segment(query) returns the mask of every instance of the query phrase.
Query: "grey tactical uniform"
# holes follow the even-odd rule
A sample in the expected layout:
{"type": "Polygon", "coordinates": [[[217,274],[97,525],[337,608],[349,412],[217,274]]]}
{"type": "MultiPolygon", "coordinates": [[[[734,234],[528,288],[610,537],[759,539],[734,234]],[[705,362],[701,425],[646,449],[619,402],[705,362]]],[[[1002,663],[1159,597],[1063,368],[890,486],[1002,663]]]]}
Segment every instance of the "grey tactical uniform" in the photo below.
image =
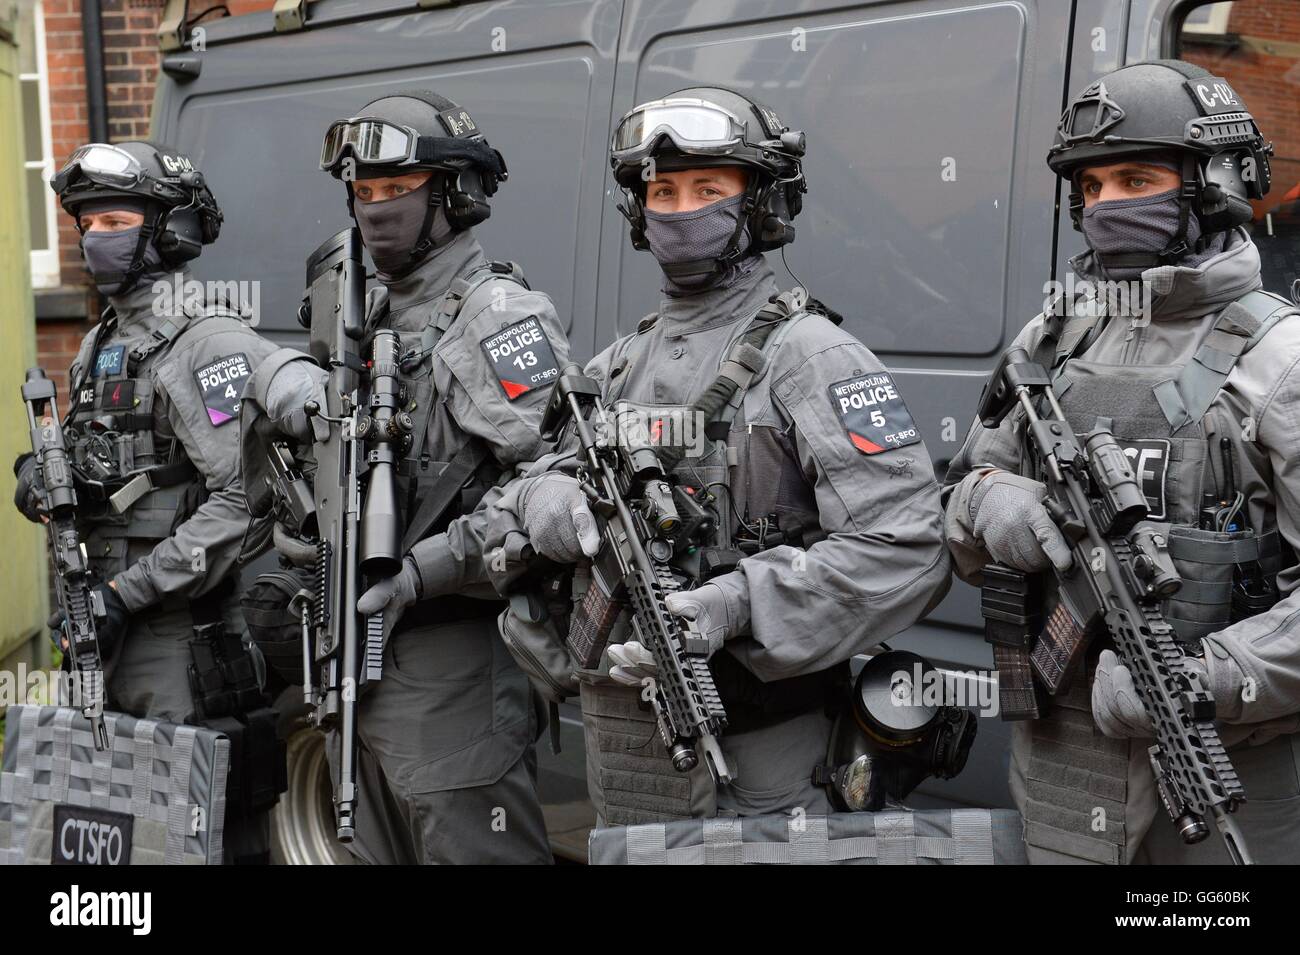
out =
{"type": "MultiPolygon", "coordinates": [[[[130,504],[120,513],[93,487],[79,484],[80,521],[91,568],[103,580],[112,580],[131,615],[129,629],[106,664],[108,706],[128,714],[182,723],[197,721],[187,673],[192,658],[189,646],[195,624],[223,619],[231,633],[244,630],[238,609],[238,557],[249,520],[239,477],[239,398],[245,379],[274,348],[224,307],[166,307],[147,280],[131,293],[110,299],[112,309],[85,337],[70,373],[69,443],[82,474],[107,479],[111,491],[125,474],[138,474],[116,500],[130,504]]],[[[228,857],[257,851],[260,834],[246,847],[227,829],[228,857]]]]}
{"type": "MultiPolygon", "coordinates": [[[[607,656],[597,670],[579,672],[585,727],[589,790],[603,824],[621,824],[724,813],[747,815],[802,809],[812,815],[832,811],[824,791],[812,783],[813,769],[825,760],[831,722],[827,709],[839,702],[849,659],[908,627],[941,598],[947,587],[948,558],[942,544],[938,491],[923,442],[914,434],[905,446],[866,453],[854,445],[829,390],[834,384],[884,371],[867,347],[820,315],[801,312],[773,335],[766,370],[747,390],[724,442],[682,440],[691,449],[675,473],[690,488],[725,481],[734,497],[733,532],[744,538],[761,526],[768,531],[765,548],[742,559],[736,570],[711,580],[724,590],[737,633],[711,661],[731,723],[720,742],[737,779],[717,790],[703,765],[687,777],[672,770],[640,690],[619,685],[609,678],[607,656]]],[[[778,290],[767,261],[757,257],[728,284],[692,295],[665,295],[656,317],[591,360],[586,373],[601,381],[606,401],[627,400],[668,422],[714,381],[730,346],[778,290]]],[[[538,463],[538,468],[568,466],[563,458],[538,463]]],[[[615,644],[628,637],[625,625],[610,638],[615,644]]]]}
{"type": "MultiPolygon", "coordinates": [[[[1300,570],[1292,550],[1300,539],[1300,433],[1295,416],[1300,405],[1300,317],[1282,319],[1240,357],[1202,416],[1186,408],[1171,384],[1203,344],[1209,359],[1242,350],[1254,322],[1235,302],[1260,287],[1258,252],[1243,231],[1236,231],[1225,250],[1196,269],[1162,266],[1143,274],[1154,295],[1149,326],[1120,315],[1105,319],[1060,370],[1057,386],[1064,409],[1076,431],[1092,430],[1103,417],[1130,453],[1157,522],[1175,525],[1169,544],[1185,583],[1182,597],[1164,609],[1185,643],[1201,638],[1224,738],[1249,800],[1236,815],[1257,862],[1300,861],[1300,644],[1294,619],[1300,600],[1295,589],[1300,570]],[[1205,598],[1217,568],[1195,558],[1206,551],[1195,529],[1203,492],[1225,479],[1218,445],[1223,437],[1231,441],[1237,486],[1245,493],[1248,523],[1259,534],[1258,561],[1265,572],[1276,572],[1281,601],[1265,612],[1227,626],[1226,609],[1205,598]]],[[[1025,819],[1030,861],[1227,863],[1227,855],[1214,837],[1194,847],[1184,846],[1158,804],[1144,740],[1113,740],[1102,736],[1092,720],[1089,691],[1097,647],[1092,648],[1087,673],[1044,719],[1013,725],[1011,791],[1025,819]],[[1108,823],[1100,833],[1091,826],[1100,807],[1108,823]]],[[[989,557],[974,535],[969,499],[985,465],[1025,474],[1020,441],[1021,415],[1014,415],[993,432],[974,425],[945,482],[946,528],[958,575],[977,585],[989,557]]],[[[1037,317],[1016,338],[1033,353],[1043,336],[1043,316],[1037,317]]],[[[1094,276],[1090,252],[1072,263],[1081,277],[1094,276]]],[[[1283,301],[1255,298],[1255,312],[1287,308],[1283,301]]],[[[1076,319],[1064,325],[1063,349],[1083,326],[1076,319]]]]}
{"type": "MultiPolygon", "coordinates": [[[[359,699],[359,801],[354,854],[371,863],[542,863],[551,859],[536,789],[534,744],[540,723],[527,680],[501,642],[495,621],[501,607],[491,589],[460,586],[465,578],[482,580],[483,534],[479,520],[455,520],[437,540],[436,559],[425,550],[423,592],[437,596],[410,607],[386,642],[383,678],[359,699]]],[[[532,318],[539,322],[554,356],[541,362],[559,368],[568,358],[567,343],[548,296],[499,277],[478,287],[440,338],[432,356],[402,378],[410,391],[416,441],[399,474],[399,495],[408,518],[428,492],[442,466],[473,440],[487,448],[477,486],[489,485],[518,462],[539,456],[539,426],[546,388],[529,381],[503,383],[482,343],[532,318]]],[[[479,274],[488,264],[476,239],[468,231],[459,233],[404,278],[388,285],[387,310],[372,314],[371,323],[397,330],[405,350],[417,346],[455,279],[479,274]]],[[[467,499],[455,505],[432,530],[441,532],[448,519],[473,510],[476,501],[467,499]]]]}

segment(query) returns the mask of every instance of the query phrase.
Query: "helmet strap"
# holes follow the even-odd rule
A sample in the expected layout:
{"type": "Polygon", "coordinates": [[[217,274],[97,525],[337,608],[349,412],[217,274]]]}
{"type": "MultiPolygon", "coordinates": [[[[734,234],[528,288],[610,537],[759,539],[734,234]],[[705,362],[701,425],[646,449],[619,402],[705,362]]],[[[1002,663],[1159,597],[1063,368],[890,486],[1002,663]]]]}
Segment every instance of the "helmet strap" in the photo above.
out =
{"type": "Polygon", "coordinates": [[[408,264],[397,277],[407,274],[432,251],[434,244],[431,238],[431,233],[437,208],[442,204],[446,188],[446,181],[444,177],[442,190],[432,188],[432,182],[427,206],[418,241],[409,254],[408,264]]]}

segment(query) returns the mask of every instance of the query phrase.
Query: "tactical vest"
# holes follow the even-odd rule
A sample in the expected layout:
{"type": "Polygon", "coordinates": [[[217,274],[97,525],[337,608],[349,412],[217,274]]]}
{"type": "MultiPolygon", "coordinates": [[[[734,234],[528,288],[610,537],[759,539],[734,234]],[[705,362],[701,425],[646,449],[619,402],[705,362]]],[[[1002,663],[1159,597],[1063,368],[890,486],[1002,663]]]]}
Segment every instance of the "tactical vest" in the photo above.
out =
{"type": "MultiPolygon", "coordinates": [[[[432,374],[432,355],[443,335],[448,331],[469,302],[491,294],[503,283],[530,289],[520,267],[514,263],[489,262],[453,280],[422,332],[418,348],[406,348],[400,364],[406,399],[405,409],[414,417],[416,426],[409,451],[398,467],[398,500],[402,502],[405,530],[401,548],[407,552],[417,541],[441,532],[456,518],[473,511],[487,490],[502,479],[504,472],[483,440],[471,436],[448,461],[434,460],[429,449],[434,444],[430,432],[436,398],[432,374]]],[[[453,595],[420,602],[405,613],[398,627],[404,629],[497,615],[500,608],[494,602],[453,595]]],[[[386,304],[369,319],[372,327],[387,316],[386,304]]]]}
{"type": "MultiPolygon", "coordinates": [[[[70,409],[64,421],[75,469],[81,520],[86,528],[84,540],[92,570],[106,581],[135,563],[192,514],[205,497],[204,483],[166,418],[156,407],[157,386],[154,368],[194,321],[210,316],[237,315],[219,307],[193,308],[167,319],[142,341],[101,346],[117,320],[111,309],[104,314],[85,363],[72,386],[70,409]]],[[[185,600],[166,601],[180,606],[185,600]]]]}
{"type": "MultiPolygon", "coordinates": [[[[1240,356],[1257,344],[1277,321],[1300,313],[1300,309],[1270,293],[1255,291],[1228,305],[1217,317],[1198,349],[1181,365],[1124,365],[1090,361],[1086,354],[1102,328],[1103,315],[1087,315],[1049,324],[1034,357],[1051,368],[1061,408],[1077,434],[1107,426],[1122,446],[1147,497],[1151,521],[1166,534],[1170,553],[1184,582],[1178,593],[1165,601],[1161,609],[1183,643],[1196,653],[1203,637],[1271,606],[1277,599],[1275,579],[1283,560],[1275,518],[1265,527],[1235,530],[1203,528],[1203,506],[1221,497],[1227,477],[1223,458],[1226,438],[1233,484],[1249,498],[1272,494],[1267,456],[1237,422],[1209,410],[1240,356]],[[1258,579],[1254,601],[1239,593],[1243,566],[1258,579]]],[[[1090,692],[1097,654],[1107,641],[1093,641],[1084,672],[1053,703],[1052,713],[1021,728],[1031,736],[1024,811],[1027,844],[1095,862],[1123,862],[1128,838],[1126,819],[1130,740],[1111,740],[1094,731],[1090,692]],[[1090,814],[1097,805],[1106,810],[1107,827],[1095,830],[1090,814]],[[1078,774],[1087,769],[1086,788],[1078,774]]]]}
{"type": "MultiPolygon", "coordinates": [[[[663,463],[695,500],[703,502],[715,530],[696,547],[675,555],[674,564],[683,575],[698,584],[731,571],[743,557],[784,543],[804,548],[824,538],[813,490],[802,474],[791,438],[778,427],[748,424],[770,401],[768,368],[777,349],[799,321],[820,305],[799,306],[787,292],[746,320],[719,362],[719,375],[692,405],[660,405],[622,400],[623,382],[614,376],[605,398],[607,406],[635,409],[647,424],[663,463]],[[703,434],[695,432],[701,418],[704,422],[703,434]]],[[[600,812],[606,825],[627,825],[715,815],[714,784],[702,765],[689,775],[674,771],[657,732],[652,713],[637,691],[588,674],[581,682],[582,707],[587,728],[587,750],[600,786],[600,812]]],[[[796,678],[764,683],[725,650],[713,656],[710,665],[728,715],[727,733],[755,731],[838,701],[837,689],[847,680],[847,665],[796,678]]],[[[639,324],[637,334],[624,340],[610,359],[611,377],[627,363],[628,354],[658,319],[652,315],[639,324]]],[[[628,638],[621,627],[610,638],[614,644],[628,638]]]]}

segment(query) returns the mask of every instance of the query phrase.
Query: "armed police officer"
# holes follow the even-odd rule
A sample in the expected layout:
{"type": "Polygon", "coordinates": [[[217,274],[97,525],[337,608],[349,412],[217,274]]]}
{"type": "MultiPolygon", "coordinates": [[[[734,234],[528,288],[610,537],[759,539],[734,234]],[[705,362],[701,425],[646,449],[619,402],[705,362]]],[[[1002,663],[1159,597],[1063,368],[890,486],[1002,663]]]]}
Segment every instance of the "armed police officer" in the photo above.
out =
{"type": "MultiPolygon", "coordinates": [[[[1163,607],[1202,685],[1214,693],[1221,733],[1247,796],[1237,818],[1256,861],[1294,861],[1300,846],[1300,736],[1300,649],[1294,624],[1300,511],[1300,437],[1293,421],[1300,396],[1300,324],[1291,303],[1261,290],[1259,254],[1243,227],[1268,187],[1268,148],[1250,114],[1227,82],[1179,60],[1124,67],[1087,88],[1065,111],[1046,162],[1069,185],[1071,218],[1089,248],[1071,261],[1077,290],[1031,322],[1015,340],[1051,373],[1064,413],[1077,433],[1109,428],[1124,448],[1183,583],[1163,607]]],[[[1011,784],[1033,862],[1226,862],[1228,857],[1217,839],[1188,848],[1160,811],[1147,752],[1154,731],[1128,670],[1103,640],[1094,640],[1085,669],[1041,717],[1013,725],[1011,784]]],[[[974,425],[945,482],[946,528],[958,575],[978,585],[990,560],[1034,572],[1068,568],[1074,557],[1043,503],[1044,487],[1024,451],[1025,413],[1020,409],[993,430],[974,425]]]]}
{"type": "MultiPolygon", "coordinates": [[[[541,454],[539,426],[546,388],[567,358],[567,343],[549,297],[530,288],[516,265],[488,260],[472,229],[490,215],[489,200],[508,172],[468,111],[435,93],[416,90],[385,95],[364,105],[356,118],[336,121],[325,134],[320,166],[346,185],[348,209],[375,264],[378,285],[368,299],[366,333],[385,328],[398,332],[402,350],[399,373],[413,440],[398,469],[397,490],[404,527],[402,572],[364,592],[356,607],[362,614],[384,613],[386,636],[381,679],[359,696],[357,744],[358,799],[353,854],[370,863],[549,863],[550,852],[537,793],[534,742],[541,724],[527,680],[501,642],[495,623],[501,605],[483,570],[483,527],[461,519],[520,462],[541,454]]],[[[284,369],[306,357],[287,353],[249,386],[252,401],[274,401],[284,369]]],[[[286,428],[310,439],[312,423],[299,412],[286,428]]]]}
{"type": "MultiPolygon", "coordinates": [[[[243,627],[237,607],[238,559],[249,521],[238,473],[240,399],[243,385],[272,347],[244,323],[237,303],[204,301],[198,283],[190,283],[188,263],[219,236],[222,215],[201,173],[185,155],[164,144],[136,141],[80,146],[51,183],[76,223],[87,268],[109,307],[83,341],[69,373],[69,407],[64,420],[79,505],[77,521],[106,614],[96,628],[105,664],[107,706],[128,714],[185,723],[221,722],[223,732],[242,735],[241,794],[228,801],[225,837],[227,862],[267,861],[266,811],[274,801],[284,769],[276,753],[274,712],[266,707],[253,657],[242,642],[243,627]]],[[[17,463],[19,508],[32,520],[41,519],[29,490],[40,477],[35,460],[28,454],[17,463]]]]}
{"type": "MultiPolygon", "coordinates": [[[[640,430],[669,465],[700,538],[674,542],[672,562],[688,588],[666,597],[669,611],[694,621],[706,644],[728,723],[719,741],[731,779],[716,786],[703,757],[689,773],[675,770],[643,699],[643,682],[655,678],[654,658],[621,622],[600,660],[578,661],[590,791],[601,823],[612,825],[730,813],[830,812],[822,778],[834,713],[847,688],[848,660],[917,621],[947,590],[948,561],[942,543],[940,505],[926,450],[891,375],[865,345],[838,328],[827,309],[797,293],[781,293],[764,253],[791,242],[804,191],[804,135],[785,126],[773,111],[729,90],[700,86],[637,107],[622,119],[613,137],[611,159],[635,249],[651,251],[663,273],[663,296],[656,311],[586,365],[605,405],[640,417],[640,430]],[[721,386],[733,398],[703,421],[701,397],[721,386]]],[[[535,554],[561,565],[586,564],[601,548],[600,526],[574,473],[572,442],[506,489],[494,506],[493,538],[509,556],[535,554]]]]}

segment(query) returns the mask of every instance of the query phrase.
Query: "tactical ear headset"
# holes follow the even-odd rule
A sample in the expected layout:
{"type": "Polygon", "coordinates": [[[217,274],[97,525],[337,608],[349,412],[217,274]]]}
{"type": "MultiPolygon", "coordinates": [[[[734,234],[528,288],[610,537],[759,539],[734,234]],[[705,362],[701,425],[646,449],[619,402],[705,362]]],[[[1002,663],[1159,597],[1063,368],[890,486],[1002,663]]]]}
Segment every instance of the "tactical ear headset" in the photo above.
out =
{"type": "Polygon", "coordinates": [[[496,193],[500,181],[504,180],[508,174],[502,161],[500,175],[473,165],[445,176],[444,197],[444,209],[449,222],[456,231],[463,231],[490,218],[491,210],[488,199],[496,193]]]}
{"type": "Polygon", "coordinates": [[[190,201],[184,205],[164,208],[157,218],[155,245],[169,264],[178,264],[199,257],[202,246],[215,242],[220,234],[223,216],[202,174],[195,169],[179,175],[180,184],[190,195],[190,201]]]}

